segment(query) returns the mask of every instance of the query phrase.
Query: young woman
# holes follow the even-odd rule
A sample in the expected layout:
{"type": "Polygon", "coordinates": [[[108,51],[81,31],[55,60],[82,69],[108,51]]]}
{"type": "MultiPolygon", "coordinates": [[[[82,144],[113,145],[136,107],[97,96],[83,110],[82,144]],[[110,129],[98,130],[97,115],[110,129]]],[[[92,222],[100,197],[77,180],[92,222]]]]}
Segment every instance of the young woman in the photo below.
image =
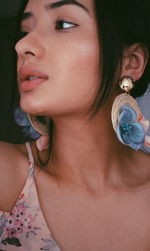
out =
{"type": "Polygon", "coordinates": [[[17,67],[21,109],[32,116],[31,122],[35,116],[49,117],[51,121],[50,146],[48,150],[38,152],[35,144],[16,145],[0,142],[0,230],[1,250],[23,250],[106,251],[150,251],[149,235],[150,231],[150,157],[146,150],[149,146],[149,139],[146,134],[149,123],[141,114],[135,102],[131,97],[129,91],[133,96],[142,95],[146,89],[150,76],[150,65],[149,58],[150,46],[148,13],[149,1],[128,0],[123,3],[117,0],[112,1],[84,0],[77,1],[73,0],[29,0],[22,17],[21,28],[23,36],[16,44],[18,59],[17,67]],[[41,164],[45,161],[45,165],[41,164]]]}

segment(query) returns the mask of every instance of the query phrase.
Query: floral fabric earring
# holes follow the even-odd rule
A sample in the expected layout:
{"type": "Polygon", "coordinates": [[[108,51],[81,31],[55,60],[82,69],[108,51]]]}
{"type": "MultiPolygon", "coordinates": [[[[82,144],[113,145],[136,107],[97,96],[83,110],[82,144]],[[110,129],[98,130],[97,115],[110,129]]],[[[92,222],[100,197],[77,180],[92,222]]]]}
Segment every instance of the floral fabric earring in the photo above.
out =
{"type": "Polygon", "coordinates": [[[134,88],[134,84],[132,78],[127,76],[124,76],[120,81],[120,88],[125,91],[125,93],[118,95],[114,101],[112,108],[111,116],[113,127],[120,142],[131,147],[132,149],[137,150],[142,149],[143,145],[150,147],[150,136],[146,136],[146,133],[148,130],[150,123],[149,121],[145,119],[135,99],[130,95],[130,91],[134,88]]]}
{"type": "Polygon", "coordinates": [[[50,122],[49,118],[45,117],[42,117],[41,122],[36,116],[28,114],[24,112],[23,112],[19,107],[15,109],[14,118],[16,122],[19,126],[23,127],[23,131],[25,135],[25,136],[29,136],[31,138],[36,140],[36,145],[39,151],[46,150],[49,148],[49,130],[50,122]]]}

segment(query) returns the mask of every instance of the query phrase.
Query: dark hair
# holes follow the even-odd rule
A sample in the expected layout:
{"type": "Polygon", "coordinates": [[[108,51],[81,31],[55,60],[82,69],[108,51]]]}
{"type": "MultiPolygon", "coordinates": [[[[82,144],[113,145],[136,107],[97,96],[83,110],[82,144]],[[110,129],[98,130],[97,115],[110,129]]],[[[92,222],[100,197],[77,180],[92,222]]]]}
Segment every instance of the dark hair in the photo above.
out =
{"type": "MultiPolygon", "coordinates": [[[[20,18],[25,7],[27,0],[21,0],[19,8],[17,14],[17,16],[7,17],[0,18],[0,45],[1,51],[0,70],[2,89],[0,96],[0,105],[1,109],[0,112],[1,116],[0,133],[0,140],[15,143],[23,143],[23,135],[20,128],[15,124],[14,119],[14,110],[19,103],[19,95],[16,78],[17,74],[16,69],[16,54],[14,49],[16,41],[16,35],[18,31],[19,26],[20,18]]],[[[13,7],[17,9],[17,5],[13,7]]]]}
{"type": "MultiPolygon", "coordinates": [[[[124,1],[116,0],[95,0],[95,8],[96,14],[99,33],[99,37],[101,52],[100,58],[101,70],[101,81],[99,89],[94,104],[94,108],[95,112],[99,110],[99,107],[103,105],[113,89],[119,81],[119,78],[122,60],[123,49],[127,48],[131,45],[136,43],[140,43],[144,44],[150,55],[150,19],[149,15],[150,11],[150,0],[128,0],[124,1]]],[[[150,80],[150,57],[143,75],[139,81],[137,81],[134,89],[131,93],[134,97],[142,95],[145,91],[150,80]]]]}

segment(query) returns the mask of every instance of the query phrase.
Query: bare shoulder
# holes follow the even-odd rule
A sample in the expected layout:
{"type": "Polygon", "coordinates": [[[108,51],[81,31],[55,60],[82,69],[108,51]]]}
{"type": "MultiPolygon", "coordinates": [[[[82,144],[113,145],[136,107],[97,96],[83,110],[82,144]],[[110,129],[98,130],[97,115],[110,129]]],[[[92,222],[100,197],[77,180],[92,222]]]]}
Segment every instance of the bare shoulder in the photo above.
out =
{"type": "Polygon", "coordinates": [[[28,175],[29,163],[29,159],[25,144],[22,145],[12,144],[4,142],[0,142],[0,210],[5,211],[11,211],[11,210],[15,204],[16,201],[26,182],[28,175]]]}
{"type": "MultiPolygon", "coordinates": [[[[19,174],[20,172],[23,173],[27,172],[28,171],[29,163],[29,157],[27,151],[26,145],[24,144],[13,144],[5,142],[0,142],[0,169],[1,177],[5,174],[7,175],[16,172],[19,174]]],[[[38,156],[36,147],[34,142],[33,142],[31,143],[30,144],[32,149],[33,157],[34,155],[35,164],[39,165],[38,164],[38,156]]]]}
{"type": "MultiPolygon", "coordinates": [[[[28,161],[28,157],[27,148],[25,144],[13,144],[5,142],[1,142],[0,140],[0,167],[1,169],[1,164],[7,163],[7,164],[11,163],[11,167],[14,164],[22,162],[23,163],[27,161],[28,161]]],[[[39,162],[38,158],[37,149],[35,143],[36,142],[31,142],[30,144],[34,158],[34,159],[36,163],[39,162]]]]}
{"type": "MultiPolygon", "coordinates": [[[[25,144],[22,145],[12,144],[4,142],[0,142],[0,211],[11,212],[11,211],[17,200],[26,183],[28,176],[29,164],[30,166],[28,153],[25,144]]],[[[33,142],[29,145],[31,145],[32,151],[34,157],[35,165],[37,165],[38,159],[38,155],[35,143],[33,142]]]]}
{"type": "Polygon", "coordinates": [[[14,164],[12,163],[19,161],[17,160],[24,156],[25,157],[26,153],[25,155],[26,150],[25,149],[25,145],[21,145],[13,144],[5,142],[0,142],[0,166],[1,168],[1,164],[9,163],[14,164]]]}
{"type": "Polygon", "coordinates": [[[25,145],[20,145],[12,144],[4,142],[0,142],[0,174],[1,172],[0,179],[0,183],[4,181],[1,179],[5,179],[5,177],[10,177],[16,173],[20,174],[19,173],[23,171],[25,168],[23,167],[27,166],[28,160],[27,156],[26,149],[25,145]]]}

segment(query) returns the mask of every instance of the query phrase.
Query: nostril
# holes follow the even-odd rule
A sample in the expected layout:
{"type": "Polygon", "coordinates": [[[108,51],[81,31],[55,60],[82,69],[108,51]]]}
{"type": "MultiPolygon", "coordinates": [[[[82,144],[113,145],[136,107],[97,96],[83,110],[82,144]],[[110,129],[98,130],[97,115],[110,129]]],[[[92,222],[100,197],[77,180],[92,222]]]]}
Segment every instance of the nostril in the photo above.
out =
{"type": "Polygon", "coordinates": [[[25,54],[26,55],[30,55],[35,56],[35,54],[34,53],[30,51],[26,51],[25,54]]]}

